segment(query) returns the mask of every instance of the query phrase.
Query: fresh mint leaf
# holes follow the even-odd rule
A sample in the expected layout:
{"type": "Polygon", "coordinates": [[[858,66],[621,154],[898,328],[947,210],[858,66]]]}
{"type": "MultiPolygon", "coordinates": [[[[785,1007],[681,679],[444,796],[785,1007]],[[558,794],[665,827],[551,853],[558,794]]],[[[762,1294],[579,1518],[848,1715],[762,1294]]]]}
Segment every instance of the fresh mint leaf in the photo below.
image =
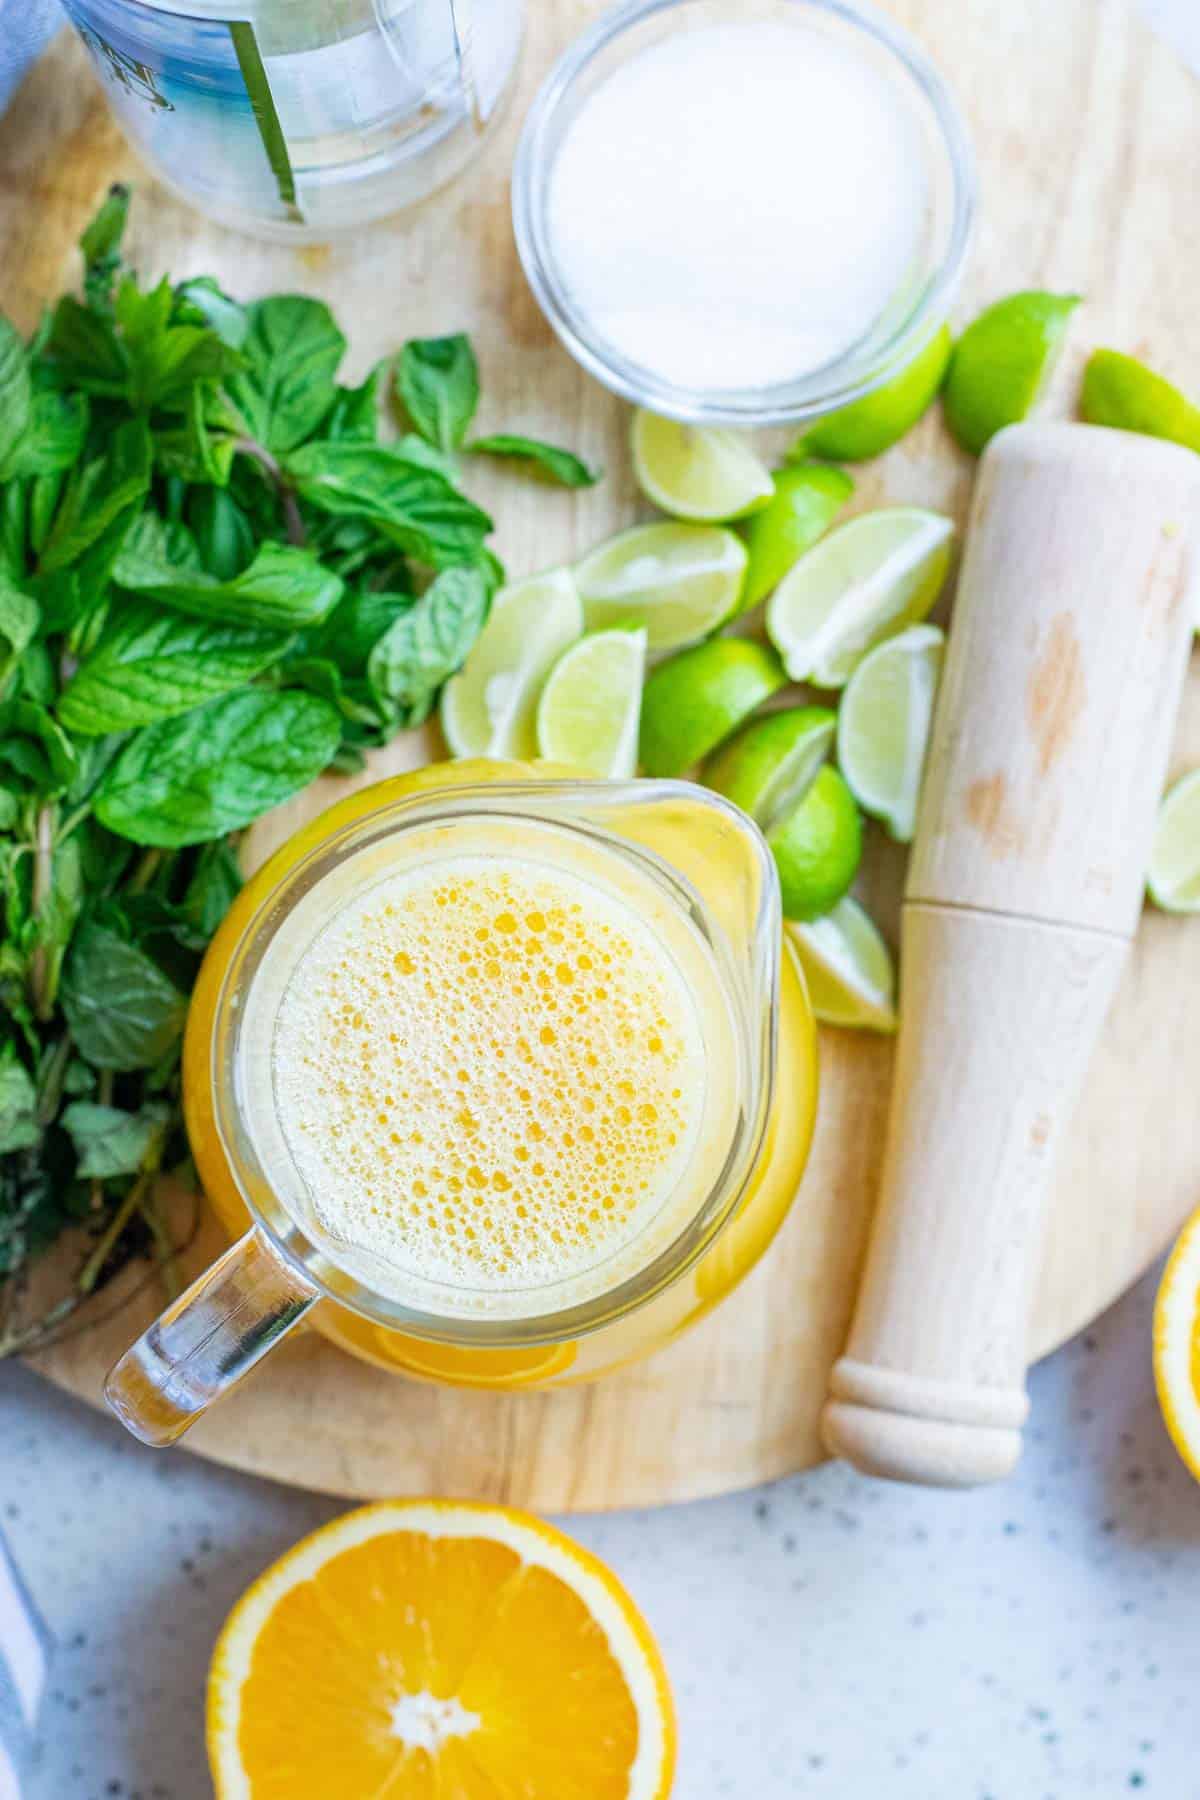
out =
{"type": "Polygon", "coordinates": [[[60,1001],[77,1050],[94,1067],[121,1072],[154,1067],[179,1042],[186,1014],[186,998],[146,954],[111,927],[86,917],[76,931],[64,968],[60,1001]]]}
{"type": "Polygon", "coordinates": [[[372,649],[368,662],[368,680],[386,709],[394,712],[400,725],[412,728],[427,718],[443,682],[459,668],[477,638],[486,619],[489,603],[488,585],[479,569],[451,568],[440,574],[372,649]]]}
{"type": "Polygon", "coordinates": [[[0,479],[7,479],[31,423],[33,398],[27,353],[22,339],[5,317],[0,314],[0,479]]]}
{"type": "Polygon", "coordinates": [[[457,483],[457,466],[453,456],[440,450],[414,433],[404,433],[392,447],[393,453],[412,465],[429,469],[442,476],[452,484],[457,483]]]}
{"type": "Polygon", "coordinates": [[[43,704],[17,697],[0,705],[0,770],[7,768],[38,796],[51,799],[69,790],[79,771],[78,749],[43,704]]]}
{"type": "Polygon", "coordinates": [[[348,590],[316,635],[306,640],[315,655],[331,658],[344,674],[355,674],[364,669],[371,651],[399,617],[411,609],[414,602],[412,594],[354,588],[348,590]]]}
{"type": "Polygon", "coordinates": [[[58,994],[60,974],[66,952],[84,903],[84,873],[79,836],[71,836],[52,844],[48,879],[43,899],[32,917],[27,943],[31,954],[31,984],[39,1017],[45,1019],[51,1016],[58,994]]]}
{"type": "Polygon", "coordinates": [[[532,472],[555,484],[574,489],[592,486],[600,479],[599,472],[593,470],[574,453],[525,436],[514,434],[496,434],[474,440],[466,447],[469,454],[520,462],[532,472]]]}
{"type": "Polygon", "coordinates": [[[377,441],[379,420],[379,388],[387,368],[386,361],[374,365],[362,384],[355,388],[338,387],[331,408],[319,427],[322,438],[340,441],[359,441],[373,443],[377,441]]]}
{"type": "Polygon", "coordinates": [[[253,626],[238,626],[162,610],[146,600],[123,601],[115,610],[96,649],[73,676],[57,706],[59,722],[80,736],[94,737],[133,729],[186,711],[253,680],[286,652],[290,638],[281,632],[253,626]]]}
{"type": "Polygon", "coordinates": [[[28,528],[29,546],[35,558],[40,557],[47,541],[67,482],[65,473],[58,471],[33,477],[28,483],[28,528]]]}
{"type": "Polygon", "coordinates": [[[215,933],[241,889],[242,877],[236,855],[227,840],[219,839],[202,849],[182,901],[182,912],[202,942],[206,943],[215,933]]]}
{"type": "Polygon", "coordinates": [[[0,1155],[32,1148],[37,1145],[41,1134],[36,1115],[36,1089],[32,1078],[21,1061],[13,1044],[8,1042],[0,1050],[0,1155]]]}
{"type": "Polygon", "coordinates": [[[312,552],[273,543],[262,544],[247,568],[224,581],[198,567],[177,568],[169,559],[163,527],[146,514],[134,539],[124,547],[112,571],[118,586],[150,596],[177,611],[233,624],[262,626],[295,631],[321,622],[337,603],[344,589],[340,578],[324,568],[312,552]]]}
{"type": "Polygon", "coordinates": [[[65,295],[55,307],[46,348],[65,383],[94,395],[117,399],[125,397],[128,374],[128,359],[111,318],[65,295]]]}
{"type": "Polygon", "coordinates": [[[68,484],[48,538],[39,556],[39,573],[51,574],[70,566],[107,535],[110,529],[125,519],[126,529],[147,495],[151,474],[151,438],[145,423],[131,419],[116,429],[108,452],[81,466],[68,484]]]}
{"type": "Polygon", "coordinates": [[[207,325],[173,324],[174,292],[166,277],[149,292],[141,290],[132,276],[125,276],[118,285],[115,301],[115,317],[128,363],[127,397],[131,406],[138,411],[181,404],[193,383],[220,380],[237,368],[242,359],[207,325]]]}
{"type": "Polygon", "coordinates": [[[80,237],[79,244],[85,263],[84,290],[89,307],[99,312],[110,309],[114,278],[121,261],[121,245],[126,227],[130,200],[130,190],[125,184],[113,184],[100,207],[80,237]]]}
{"type": "Polygon", "coordinates": [[[145,1167],[157,1167],[170,1115],[168,1107],[163,1102],[151,1102],[134,1113],[115,1107],[87,1101],[75,1101],[63,1111],[60,1122],[70,1137],[75,1150],[77,1176],[89,1179],[108,1179],[137,1173],[145,1167]]]}
{"type": "Polygon", "coordinates": [[[461,445],[477,409],[479,397],[478,367],[470,342],[464,333],[442,337],[410,340],[404,345],[397,363],[396,380],[398,394],[416,431],[443,453],[451,453],[461,445]]]}
{"type": "Polygon", "coordinates": [[[244,826],[309,783],[329,763],[342,733],[339,715],[326,701],[302,692],[254,689],[225,696],[180,717],[145,728],[128,743],[100,787],[95,803],[96,817],[110,830],[139,844],[171,848],[204,842],[244,826]]]}
{"type": "Polygon", "coordinates": [[[225,294],[213,277],[200,276],[181,283],[175,289],[175,307],[173,316],[176,322],[206,324],[232,349],[241,350],[249,333],[250,322],[246,308],[225,294]]]}
{"type": "Polygon", "coordinates": [[[246,366],[226,380],[226,392],[244,420],[250,436],[278,457],[296,448],[316,430],[336,400],[335,374],[347,344],[325,304],[306,297],[279,295],[256,303],[248,309],[249,328],[242,348],[246,366]]]}
{"type": "Polygon", "coordinates": [[[40,608],[34,599],[0,575],[0,698],[2,698],[24,653],[36,634],[40,621],[40,608]]]}
{"type": "Polygon", "coordinates": [[[253,558],[256,542],[254,528],[246,512],[228,491],[210,486],[201,486],[189,497],[188,521],[203,568],[222,581],[228,581],[243,571],[253,558]]]}
{"type": "Polygon", "coordinates": [[[86,443],[89,420],[88,398],[82,394],[67,394],[55,388],[34,392],[27,431],[11,453],[7,463],[0,466],[0,479],[49,476],[68,470],[80,460],[86,443]]]}
{"type": "Polygon", "coordinates": [[[189,389],[183,401],[183,425],[156,429],[154,436],[155,463],[166,475],[177,477],[189,485],[228,486],[239,439],[229,432],[212,429],[208,415],[211,388],[209,383],[196,382],[189,389]]]}
{"type": "Polygon", "coordinates": [[[26,573],[28,508],[26,484],[15,481],[0,489],[0,569],[10,580],[20,580],[26,573]]]}
{"type": "Polygon", "coordinates": [[[445,476],[411,461],[395,446],[317,441],[296,451],[287,460],[287,470],[303,499],[310,505],[329,514],[366,520],[403,550],[434,569],[474,561],[493,525],[488,515],[457,491],[445,476]]]}

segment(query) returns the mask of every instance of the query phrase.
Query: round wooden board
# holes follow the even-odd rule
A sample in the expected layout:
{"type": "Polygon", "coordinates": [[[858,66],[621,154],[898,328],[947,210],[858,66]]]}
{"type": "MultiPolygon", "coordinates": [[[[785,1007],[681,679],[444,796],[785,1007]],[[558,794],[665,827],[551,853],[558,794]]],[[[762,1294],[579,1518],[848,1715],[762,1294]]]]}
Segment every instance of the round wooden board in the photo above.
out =
{"type": "MultiPolygon", "coordinates": [[[[829,1369],[847,1328],[876,1178],[889,1079],[887,1043],[831,1030],[822,1035],[822,1104],[815,1152],[796,1205],[775,1246],[744,1287],[698,1330],[640,1367],[592,1387],[516,1398],[411,1385],[352,1361],[313,1335],[291,1343],[186,1440],[194,1451],[284,1481],[354,1497],[434,1490],[566,1511],[665,1502],[742,1487],[819,1461],[816,1423],[829,1369]]],[[[72,243],[110,179],[137,180],[131,252],[145,274],[213,272],[239,296],[296,287],[328,298],[348,332],[356,372],[410,335],[470,329],[484,368],[483,428],[527,429],[576,447],[609,471],[599,488],[573,497],[482,470],[471,482],[498,518],[497,546],[514,575],[563,561],[640,514],[626,451],[626,410],[575,368],[554,340],[528,292],[511,246],[507,178],[516,127],[551,56],[600,8],[583,0],[532,0],[522,84],[512,114],[463,181],[415,214],[364,234],[361,244],[300,252],[254,243],[205,223],[153,184],[121,140],[76,43],[64,37],[36,69],[0,127],[0,302],[23,328],[75,276],[72,243]]],[[[1143,354],[1192,387],[1200,385],[1200,221],[1193,190],[1200,159],[1200,88],[1120,0],[1048,0],[1034,9],[1003,0],[891,0],[890,11],[915,30],[947,72],[971,121],[980,159],[983,200],[976,252],[959,313],[1021,285],[1077,290],[1087,297],[1046,410],[1068,411],[1086,349],[1107,342],[1143,354]]],[[[1039,1355],[1085,1325],[1149,1264],[1199,1197],[1200,927],[1148,913],[1059,1174],[1031,1349],[1039,1355]]],[[[972,471],[933,417],[885,460],[860,472],[856,506],[912,501],[963,513],[972,471]]],[[[95,1402],[103,1372],[156,1305],[145,1291],[127,1309],[37,1360],[50,1379],[95,1402]]],[[[893,923],[903,863],[876,840],[864,886],[871,905],[893,923]]],[[[1176,747],[1179,767],[1200,760],[1200,673],[1193,676],[1176,747]]],[[[424,760],[429,746],[409,739],[380,759],[378,773],[424,760]]],[[[277,836],[319,801],[311,797],[259,833],[277,836]]],[[[212,1224],[191,1253],[196,1267],[218,1247],[212,1224]]]]}

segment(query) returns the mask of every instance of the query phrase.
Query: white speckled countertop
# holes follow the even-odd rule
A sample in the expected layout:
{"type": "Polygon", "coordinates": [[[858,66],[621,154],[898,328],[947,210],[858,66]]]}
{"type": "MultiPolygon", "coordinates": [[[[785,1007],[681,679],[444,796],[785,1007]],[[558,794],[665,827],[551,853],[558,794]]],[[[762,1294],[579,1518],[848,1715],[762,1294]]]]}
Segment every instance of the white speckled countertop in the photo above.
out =
{"type": "MultiPolygon", "coordinates": [[[[1200,1490],[1178,1461],[1159,1420],[1148,1359],[1152,1282],[1144,1283],[1081,1339],[1032,1374],[1033,1420],[1023,1468],[1007,1486],[959,1496],[873,1484],[833,1465],[753,1493],[693,1505],[567,1522],[626,1580],[663,1644],[682,1716],[678,1800],[1084,1800],[1144,1792],[1148,1800],[1196,1800],[1196,1715],[1200,1676],[1200,1490]]],[[[154,1453],[22,1369],[0,1369],[0,1521],[59,1640],[46,1712],[44,1759],[26,1800],[207,1800],[201,1704],[207,1659],[224,1614],[248,1581],[300,1535],[340,1511],[339,1504],[223,1471],[180,1452],[154,1453]]]]}
{"type": "MultiPolygon", "coordinates": [[[[1082,1338],[1032,1374],[1033,1416],[1024,1466],[1006,1487],[953,1496],[870,1484],[835,1466],[746,1495],[660,1511],[573,1520],[569,1528],[620,1572],[661,1638],[682,1714],[679,1800],[885,1800],[1115,1800],[1128,1793],[1196,1800],[1200,1650],[1200,1492],[1169,1446],[1154,1399],[1148,1347],[1153,1283],[1148,1279],[1082,1338]]],[[[44,1721],[45,1751],[26,1800],[206,1800],[211,1793],[202,1750],[202,1696],[208,1655],[224,1614],[249,1580],[299,1536],[340,1511],[339,1504],[226,1472],[179,1452],[153,1453],[21,1368],[0,1368],[0,1522],[58,1641],[44,1721]]],[[[1200,9],[1195,0],[1142,0],[1149,15],[1200,68],[1200,9]]]]}

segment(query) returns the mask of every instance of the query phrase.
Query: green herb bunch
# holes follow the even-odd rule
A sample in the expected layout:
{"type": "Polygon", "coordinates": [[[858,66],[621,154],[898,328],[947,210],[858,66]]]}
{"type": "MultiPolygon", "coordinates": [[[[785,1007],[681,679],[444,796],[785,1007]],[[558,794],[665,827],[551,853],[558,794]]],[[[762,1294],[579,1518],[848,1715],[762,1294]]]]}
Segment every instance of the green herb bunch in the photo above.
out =
{"type": "Polygon", "coordinates": [[[546,479],[581,487],[596,478],[574,455],[511,435],[465,443],[480,393],[475,358],[465,336],[413,341],[354,388],[336,380],[346,343],[326,305],[287,294],[242,306],[206,277],[146,287],[120,261],[129,194],[115,188],[83,236],[83,298],[63,297],[27,345],[0,315],[0,1351],[37,1346],[134,1251],[152,1245],[169,1266],[171,1247],[154,1199],[155,1174],[186,1156],[179,1109],[179,1053],[187,1000],[204,949],[240,886],[234,835],[324,771],[360,768],[365,750],[424,720],[478,635],[504,570],[486,544],[493,522],[457,485],[456,451],[515,458],[546,479]],[[38,1319],[21,1318],[25,1270],[73,1222],[92,1231],[69,1292],[38,1319]],[[393,382],[411,430],[389,442],[380,437],[382,404],[393,382]]]}

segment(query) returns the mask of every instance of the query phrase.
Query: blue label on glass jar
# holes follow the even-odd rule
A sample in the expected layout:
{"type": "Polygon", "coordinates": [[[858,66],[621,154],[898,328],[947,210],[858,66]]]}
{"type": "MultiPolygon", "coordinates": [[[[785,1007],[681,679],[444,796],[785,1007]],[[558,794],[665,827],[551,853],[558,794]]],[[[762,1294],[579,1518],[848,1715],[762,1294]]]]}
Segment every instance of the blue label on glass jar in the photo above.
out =
{"type": "Polygon", "coordinates": [[[64,0],[65,7],[89,52],[122,123],[167,179],[194,200],[218,212],[230,210],[303,223],[288,146],[252,24],[246,18],[216,20],[160,10],[137,0],[64,0]]]}

